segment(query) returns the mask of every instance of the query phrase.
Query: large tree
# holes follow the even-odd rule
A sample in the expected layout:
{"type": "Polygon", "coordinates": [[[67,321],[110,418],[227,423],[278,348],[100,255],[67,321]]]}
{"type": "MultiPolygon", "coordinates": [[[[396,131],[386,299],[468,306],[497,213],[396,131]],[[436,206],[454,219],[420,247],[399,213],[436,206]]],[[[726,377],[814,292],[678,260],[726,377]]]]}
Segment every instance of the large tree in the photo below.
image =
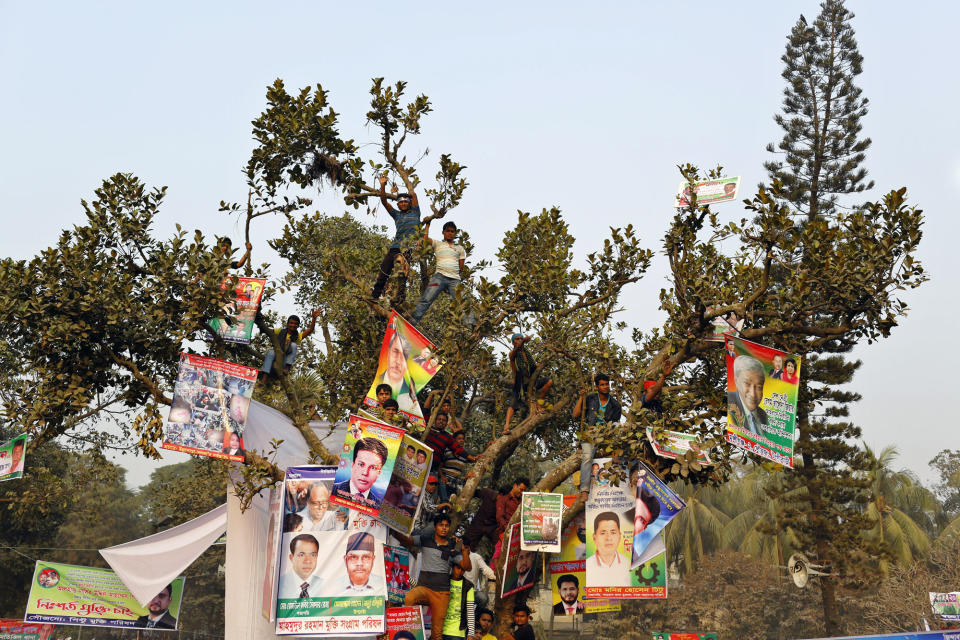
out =
{"type": "MultiPolygon", "coordinates": [[[[914,256],[920,237],[921,212],[906,204],[905,190],[892,191],[880,200],[797,229],[791,224],[796,214],[776,185],[760,189],[746,204],[750,219],[730,224],[705,205],[676,210],[659,245],[669,265],[669,277],[658,301],[664,317],[660,327],[634,327],[621,318],[623,290],[643,276],[654,257],[632,227],[612,228],[601,246],[578,248],[559,208],[519,214],[495,250],[486,251],[492,270],[471,254],[472,272],[457,298],[437,303],[421,326],[436,342],[445,364],[431,388],[454,400],[463,422],[491,432],[473,440],[484,444],[455,503],[455,518],[462,517],[479,486],[502,480],[518,450],[541,464],[528,468],[535,490],[554,490],[579,467],[580,456],[569,408],[597,370],[610,372],[627,409],[625,421],[597,433],[599,454],[643,459],[667,480],[683,478],[692,484],[723,483],[734,451],[722,440],[725,411],[723,351],[707,341],[713,318],[734,311],[749,321],[743,337],[805,354],[835,343],[885,338],[905,308],[897,294],[924,279],[914,256]],[[531,400],[504,435],[504,378],[510,377],[504,339],[518,327],[537,337],[529,346],[555,384],[542,407],[531,400]],[[646,426],[659,438],[664,428],[698,434],[714,449],[714,466],[701,466],[693,453],[676,461],[655,457],[647,441],[646,426]],[[639,408],[644,380],[669,369],[662,415],[639,408]],[[812,245],[819,251],[800,268],[795,256],[812,245]],[[476,322],[462,321],[469,310],[476,322]]],[[[0,387],[13,389],[3,417],[5,429],[30,432],[37,441],[101,434],[108,410],[125,410],[134,417],[127,441],[154,456],[180,350],[187,348],[258,366],[263,337],[252,348],[198,341],[226,295],[219,288],[230,259],[198,233],[156,240],[150,229],[159,212],[162,190],[149,191],[134,177],[120,174],[106,181],[93,204],[85,206],[86,224],[64,234],[58,246],[30,260],[0,262],[0,319],[7,328],[0,350],[9,365],[0,372],[0,387]]],[[[421,183],[419,151],[408,149],[432,106],[424,95],[405,103],[405,85],[373,81],[368,123],[376,133],[376,145],[359,145],[340,135],[337,116],[320,86],[290,94],[279,80],[267,89],[267,108],[254,122],[255,148],[246,167],[248,193],[243,204],[221,203],[222,210],[250,224],[264,216],[283,220],[285,226],[271,242],[288,264],[271,286],[292,289],[299,305],[319,309],[318,336],[297,367],[320,376],[310,384],[296,384],[295,376],[277,370],[280,391],[260,388],[255,393],[287,413],[303,434],[316,460],[334,460],[306,424],[313,411],[334,420],[357,408],[373,375],[389,308],[367,298],[387,237],[358,214],[308,212],[310,194],[318,188],[336,190],[357,212],[376,206],[381,194],[373,186],[385,172],[405,191],[418,190],[433,219],[454,214],[467,186],[463,166],[444,153],[429,184],[421,183]]],[[[266,453],[249,451],[236,490],[245,498],[281,477],[266,453]]],[[[420,251],[413,259],[412,300],[429,274],[431,256],[420,251]]],[[[680,170],[687,181],[720,174],[684,165],[680,170]]],[[[496,601],[504,625],[513,601],[496,601]]],[[[268,314],[257,319],[262,332],[270,327],[268,314]]],[[[483,222],[460,219],[462,228],[483,222]]]]}

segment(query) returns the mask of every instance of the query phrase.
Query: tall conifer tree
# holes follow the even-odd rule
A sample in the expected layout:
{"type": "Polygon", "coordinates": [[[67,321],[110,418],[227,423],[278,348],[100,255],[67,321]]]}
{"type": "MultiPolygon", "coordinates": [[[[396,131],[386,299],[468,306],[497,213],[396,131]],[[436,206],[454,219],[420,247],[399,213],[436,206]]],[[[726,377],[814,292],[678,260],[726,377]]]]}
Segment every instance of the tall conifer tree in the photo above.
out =
{"type": "MultiPolygon", "coordinates": [[[[863,65],[851,23],[853,15],[840,0],[825,0],[812,26],[802,15],[788,36],[782,77],[786,80],[782,113],[775,115],[775,121],[785,132],[778,145],[770,144],[766,149],[783,157],[764,163],[775,192],[803,215],[797,226],[821,223],[837,214],[841,196],[859,193],[874,186],[861,164],[872,140],[861,136],[861,120],[867,113],[868,101],[854,82],[863,65]]],[[[859,400],[861,395],[836,388],[850,382],[861,363],[836,354],[850,351],[854,343],[840,340],[829,342],[804,355],[804,372],[798,409],[799,438],[797,446],[804,463],[788,477],[782,492],[796,496],[779,515],[778,527],[788,526],[798,533],[804,548],[837,577],[823,577],[820,582],[825,627],[829,635],[839,634],[841,627],[835,592],[838,581],[861,582],[881,548],[864,545],[860,534],[871,525],[862,512],[869,495],[864,473],[868,462],[854,441],[861,436],[860,428],[845,419],[849,403],[859,400]],[[802,485],[807,491],[794,491],[802,485]]],[[[818,249],[803,245],[795,267],[803,268],[807,253],[818,249]]]]}

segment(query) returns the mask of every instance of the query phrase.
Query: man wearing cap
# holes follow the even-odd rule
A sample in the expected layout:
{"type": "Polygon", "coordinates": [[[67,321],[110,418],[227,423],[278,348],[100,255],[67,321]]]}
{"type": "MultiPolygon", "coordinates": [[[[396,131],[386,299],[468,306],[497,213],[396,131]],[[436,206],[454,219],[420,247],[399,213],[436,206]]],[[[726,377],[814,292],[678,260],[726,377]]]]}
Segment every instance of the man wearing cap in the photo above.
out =
{"type": "Polygon", "coordinates": [[[366,532],[359,532],[351,535],[348,539],[344,558],[347,575],[346,579],[340,583],[335,597],[345,597],[382,594],[386,594],[386,586],[383,577],[372,575],[376,555],[373,535],[366,532]]]}
{"type": "Polygon", "coordinates": [[[429,238],[429,221],[424,228],[424,242],[432,247],[436,258],[436,270],[427,286],[424,290],[412,314],[413,321],[419,323],[425,313],[441,293],[446,292],[452,297],[460,283],[466,255],[463,247],[453,243],[458,230],[454,222],[448,221],[443,226],[443,241],[429,238]]]}
{"type": "MultiPolygon", "coordinates": [[[[411,258],[413,239],[420,222],[420,210],[416,194],[401,193],[397,197],[397,211],[388,202],[385,191],[387,179],[386,174],[379,177],[380,187],[380,198],[387,212],[394,219],[396,230],[395,238],[380,266],[379,273],[371,295],[373,300],[377,300],[382,294],[387,281],[393,269],[398,256],[402,254],[408,265],[411,258]]],[[[398,290],[394,304],[401,304],[405,301],[407,271],[403,269],[398,277],[398,290]]]]}

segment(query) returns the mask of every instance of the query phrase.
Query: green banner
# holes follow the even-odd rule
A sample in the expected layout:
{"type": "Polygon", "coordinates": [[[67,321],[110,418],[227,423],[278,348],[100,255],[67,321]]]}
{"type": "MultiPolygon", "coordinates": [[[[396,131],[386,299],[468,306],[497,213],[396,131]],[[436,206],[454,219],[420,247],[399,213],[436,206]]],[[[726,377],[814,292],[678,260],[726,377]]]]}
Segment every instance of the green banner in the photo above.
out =
{"type": "Polygon", "coordinates": [[[561,551],[560,525],[562,520],[563,504],[563,494],[526,492],[522,494],[521,505],[521,549],[546,552],[557,553],[561,551]]]}
{"type": "Polygon", "coordinates": [[[25,622],[39,622],[66,625],[136,628],[176,629],[185,579],[181,577],[175,579],[144,607],[139,604],[118,576],[112,570],[41,561],[37,561],[24,618],[25,622]]]}

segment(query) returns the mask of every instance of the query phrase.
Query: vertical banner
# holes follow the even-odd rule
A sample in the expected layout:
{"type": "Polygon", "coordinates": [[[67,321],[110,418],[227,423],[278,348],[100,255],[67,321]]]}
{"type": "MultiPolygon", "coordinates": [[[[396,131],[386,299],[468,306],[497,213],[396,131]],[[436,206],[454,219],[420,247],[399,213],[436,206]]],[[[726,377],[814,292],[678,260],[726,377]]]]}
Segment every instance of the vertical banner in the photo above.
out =
{"type": "Polygon", "coordinates": [[[661,457],[672,459],[685,455],[687,451],[692,450],[696,452],[698,462],[703,465],[712,465],[713,463],[706,452],[702,448],[697,435],[667,430],[658,430],[656,435],[652,427],[647,427],[646,433],[652,449],[655,454],[661,457]],[[662,439],[657,439],[658,433],[662,439]]]}
{"type": "Polygon", "coordinates": [[[432,461],[433,451],[431,447],[408,435],[403,435],[395,465],[378,514],[378,519],[392,529],[405,534],[411,533],[418,513],[432,461]]]}
{"type": "Polygon", "coordinates": [[[641,560],[647,547],[676,515],[686,506],[684,501],[645,464],[641,460],[638,465],[637,495],[634,512],[631,568],[635,569],[644,563],[641,560]]]}
{"type": "Polygon", "coordinates": [[[386,609],[387,640],[425,640],[425,633],[420,606],[412,606],[410,607],[397,607],[386,609]]]}
{"type": "Polygon", "coordinates": [[[394,466],[404,432],[401,428],[351,415],[332,490],[331,500],[334,504],[346,507],[374,517],[378,516],[394,466]]]}
{"type": "Polygon", "coordinates": [[[174,389],[173,401],[165,427],[162,448],[203,456],[238,461],[244,461],[243,433],[253,389],[257,376],[257,369],[207,357],[183,353],[180,357],[179,370],[174,389]]]}
{"type": "Polygon", "coordinates": [[[391,388],[391,397],[398,402],[400,413],[412,424],[420,426],[424,424],[422,411],[417,398],[417,394],[437,372],[441,366],[439,360],[434,356],[435,346],[412,325],[394,311],[391,311],[380,353],[376,376],[364,400],[365,405],[371,407],[378,406],[376,389],[384,383],[391,388]]]}
{"type": "Polygon", "coordinates": [[[737,338],[728,338],[726,344],[728,418],[726,438],[731,444],[793,469],[796,414],[801,361],[800,357],[737,338]]]}
{"type": "Polygon", "coordinates": [[[384,561],[388,595],[389,602],[402,605],[407,591],[411,589],[410,578],[410,553],[406,548],[384,545],[384,561]]]}
{"type": "Polygon", "coordinates": [[[630,596],[625,596],[638,599],[662,599],[667,598],[667,564],[666,549],[662,531],[646,547],[639,559],[639,564],[630,571],[630,596]]]}
{"type": "Polygon", "coordinates": [[[507,555],[504,565],[504,575],[501,590],[501,598],[533,587],[536,579],[537,555],[536,551],[525,551],[520,548],[520,523],[515,523],[510,528],[506,551],[507,555]]]}
{"type": "Polygon", "coordinates": [[[37,561],[23,621],[70,625],[125,628],[152,628],[172,630],[177,628],[185,578],[177,577],[150,601],[146,607],[141,606],[116,574],[112,570],[41,561],[37,561]]]}
{"type": "Polygon", "coordinates": [[[943,620],[956,621],[960,620],[960,593],[956,592],[943,593],[929,592],[932,613],[937,618],[943,620]]]}
{"type": "Polygon", "coordinates": [[[284,486],[279,487],[272,487],[270,491],[269,506],[269,520],[266,547],[266,569],[262,588],[261,611],[263,617],[272,622],[275,618],[277,559],[277,550],[283,522],[284,486]]]}
{"type": "Polygon", "coordinates": [[[563,504],[563,495],[551,493],[523,492],[521,500],[521,549],[553,553],[561,551],[560,526],[562,520],[563,504]]]}
{"type": "Polygon", "coordinates": [[[740,176],[710,180],[699,181],[692,183],[680,183],[675,200],[674,207],[679,208],[686,207],[690,204],[692,193],[696,193],[697,205],[705,205],[736,200],[739,188],[740,176]]]}
{"type": "Polygon", "coordinates": [[[27,434],[21,434],[6,442],[0,445],[0,481],[22,478],[25,459],[24,453],[27,440],[27,434]]]}
{"type": "MultiPolygon", "coordinates": [[[[579,599],[584,606],[584,613],[594,613],[616,611],[622,610],[619,602],[603,598],[588,598],[584,595],[585,591],[585,560],[586,524],[585,511],[581,510],[571,521],[563,531],[561,538],[561,550],[559,554],[554,556],[554,561],[551,565],[551,575],[553,587],[553,600],[554,606],[561,601],[557,579],[564,574],[571,574],[577,578],[578,582],[579,599]]],[[[562,500],[565,508],[572,507],[578,498],[577,495],[565,495],[562,500]]]]}
{"type": "Polygon", "coordinates": [[[553,615],[573,615],[577,613],[584,613],[584,604],[582,596],[584,581],[584,561],[562,561],[550,563],[550,568],[553,602],[553,615]]]}
{"type": "MultiPolygon", "coordinates": [[[[210,321],[210,325],[223,341],[247,344],[251,343],[255,323],[255,318],[261,299],[265,285],[267,279],[236,277],[235,299],[224,306],[224,315],[233,317],[230,322],[223,318],[217,318],[210,321]]],[[[227,277],[220,286],[224,289],[229,288],[234,278],[227,277]]]]}
{"type": "Polygon", "coordinates": [[[593,483],[586,505],[586,584],[585,593],[588,597],[631,598],[660,597],[651,595],[645,585],[637,584],[631,568],[634,520],[636,503],[637,474],[625,474],[630,480],[624,479],[620,486],[614,486],[608,476],[609,470],[602,469],[611,459],[606,458],[593,461],[598,465],[596,479],[593,483]]]}
{"type": "Polygon", "coordinates": [[[22,620],[8,619],[0,619],[0,640],[49,640],[53,633],[54,629],[54,625],[46,624],[26,623],[22,620]]]}
{"type": "Polygon", "coordinates": [[[283,533],[276,615],[276,631],[277,635],[298,634],[316,634],[341,635],[360,634],[373,635],[385,632],[384,615],[387,592],[384,574],[383,545],[367,532],[332,531],[315,533],[283,533]]]}

